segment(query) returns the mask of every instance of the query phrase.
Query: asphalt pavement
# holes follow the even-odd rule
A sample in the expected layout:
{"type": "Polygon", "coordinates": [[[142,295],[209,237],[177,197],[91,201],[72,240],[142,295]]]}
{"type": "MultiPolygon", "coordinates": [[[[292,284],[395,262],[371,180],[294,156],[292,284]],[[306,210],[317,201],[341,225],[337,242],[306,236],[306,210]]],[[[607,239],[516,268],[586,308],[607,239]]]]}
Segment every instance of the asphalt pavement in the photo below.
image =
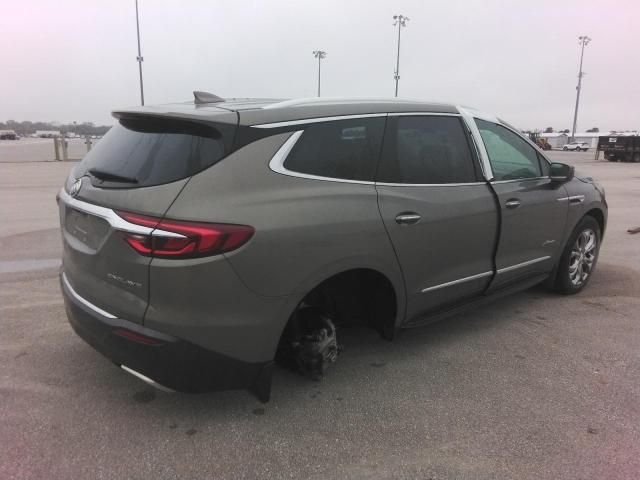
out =
{"type": "Polygon", "coordinates": [[[390,344],[369,330],[353,329],[340,332],[345,351],[323,381],[313,382],[281,369],[276,370],[271,401],[264,405],[244,391],[194,395],[161,393],[121,370],[78,338],[67,323],[56,275],[61,246],[54,197],[73,164],[54,162],[0,162],[0,441],[0,479],[339,478],[452,479],[637,479],[640,473],[640,236],[627,233],[627,229],[640,226],[640,164],[594,162],[593,153],[551,152],[553,160],[568,162],[599,179],[606,189],[610,208],[609,223],[597,270],[589,286],[579,295],[564,297],[535,288],[427,327],[404,332],[390,344]]]}

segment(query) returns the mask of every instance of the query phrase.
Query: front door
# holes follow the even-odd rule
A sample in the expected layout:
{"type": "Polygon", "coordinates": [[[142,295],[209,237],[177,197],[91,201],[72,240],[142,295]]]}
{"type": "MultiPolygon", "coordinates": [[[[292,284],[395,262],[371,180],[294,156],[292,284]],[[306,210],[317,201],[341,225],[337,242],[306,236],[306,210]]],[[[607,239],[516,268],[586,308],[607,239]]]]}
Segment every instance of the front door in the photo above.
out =
{"type": "Polygon", "coordinates": [[[478,162],[473,154],[461,118],[457,116],[435,116],[408,114],[400,116],[389,116],[376,185],[380,210],[385,226],[393,244],[404,276],[407,294],[407,320],[411,320],[426,312],[440,309],[450,304],[482,293],[493,276],[493,254],[497,240],[498,224],[498,213],[494,197],[489,185],[481,177],[478,162]]]}
{"type": "Polygon", "coordinates": [[[494,178],[491,184],[498,197],[501,210],[501,233],[496,256],[496,265],[497,273],[490,290],[495,290],[515,281],[551,271],[562,249],[562,240],[567,216],[568,202],[559,200],[567,197],[565,186],[549,180],[549,164],[529,143],[505,126],[484,120],[475,119],[488,155],[494,178]]]}

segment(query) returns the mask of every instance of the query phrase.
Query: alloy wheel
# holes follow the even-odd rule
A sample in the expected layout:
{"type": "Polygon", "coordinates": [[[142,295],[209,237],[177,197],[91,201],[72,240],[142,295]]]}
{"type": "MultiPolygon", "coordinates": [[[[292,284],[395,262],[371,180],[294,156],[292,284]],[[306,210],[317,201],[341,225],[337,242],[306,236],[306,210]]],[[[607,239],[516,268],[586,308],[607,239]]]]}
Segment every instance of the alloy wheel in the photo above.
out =
{"type": "Polygon", "coordinates": [[[577,238],[572,249],[569,264],[569,275],[571,283],[576,287],[580,287],[587,279],[591,273],[596,259],[597,251],[597,237],[595,232],[591,229],[584,229],[577,238]]]}

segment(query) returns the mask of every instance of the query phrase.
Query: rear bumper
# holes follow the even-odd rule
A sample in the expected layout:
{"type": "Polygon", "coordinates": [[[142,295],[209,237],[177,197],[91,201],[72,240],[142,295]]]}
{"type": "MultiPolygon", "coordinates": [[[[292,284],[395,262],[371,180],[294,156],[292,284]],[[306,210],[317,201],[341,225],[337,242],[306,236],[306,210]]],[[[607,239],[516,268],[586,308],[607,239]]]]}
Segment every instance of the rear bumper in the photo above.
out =
{"type": "Polygon", "coordinates": [[[76,333],[92,347],[120,366],[126,367],[160,386],[173,390],[193,393],[237,389],[247,389],[256,394],[261,401],[268,401],[270,393],[271,377],[273,362],[253,363],[244,362],[206,349],[184,340],[147,328],[126,320],[118,318],[86,301],[75,292],[62,272],[60,281],[69,322],[76,333]]]}

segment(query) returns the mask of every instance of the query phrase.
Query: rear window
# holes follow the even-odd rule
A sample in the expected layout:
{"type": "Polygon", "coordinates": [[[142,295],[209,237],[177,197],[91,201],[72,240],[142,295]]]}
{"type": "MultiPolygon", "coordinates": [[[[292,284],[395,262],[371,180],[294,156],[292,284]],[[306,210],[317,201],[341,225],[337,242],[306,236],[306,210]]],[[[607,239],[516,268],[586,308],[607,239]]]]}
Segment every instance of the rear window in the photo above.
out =
{"type": "Polygon", "coordinates": [[[92,183],[97,186],[134,188],[168,183],[191,176],[211,166],[228,154],[231,148],[235,126],[221,124],[211,125],[179,120],[136,117],[138,118],[122,118],[84,158],[74,173],[76,177],[88,174],[92,177],[92,183]]]}

